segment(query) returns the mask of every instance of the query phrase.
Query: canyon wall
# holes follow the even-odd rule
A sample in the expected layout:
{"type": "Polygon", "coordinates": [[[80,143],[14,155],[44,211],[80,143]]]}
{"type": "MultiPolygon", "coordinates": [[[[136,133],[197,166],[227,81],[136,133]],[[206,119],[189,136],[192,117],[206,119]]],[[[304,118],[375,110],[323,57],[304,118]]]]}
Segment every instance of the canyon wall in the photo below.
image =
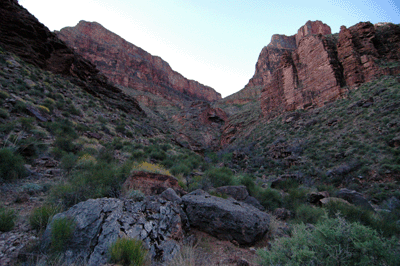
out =
{"type": "Polygon", "coordinates": [[[346,90],[354,88],[365,82],[373,80],[381,75],[394,74],[400,73],[400,26],[389,23],[382,23],[374,25],[368,22],[361,22],[349,28],[342,26],[339,33],[332,35],[330,27],[320,21],[308,21],[294,36],[273,35],[270,44],[262,49],[256,65],[255,73],[244,89],[230,97],[239,99],[247,91],[260,92],[259,98],[264,116],[272,118],[286,111],[316,107],[340,98],[346,90]]]}
{"type": "Polygon", "coordinates": [[[177,103],[187,100],[201,100],[212,102],[221,99],[220,94],[210,87],[203,85],[196,81],[187,79],[175,71],[171,69],[168,63],[158,56],[153,56],[142,49],[128,42],[119,36],[106,29],[101,25],[95,22],[80,21],[75,27],[67,27],[60,30],[57,35],[64,41],[87,59],[94,63],[110,80],[117,84],[138,90],[145,91],[164,97],[177,103]]]}

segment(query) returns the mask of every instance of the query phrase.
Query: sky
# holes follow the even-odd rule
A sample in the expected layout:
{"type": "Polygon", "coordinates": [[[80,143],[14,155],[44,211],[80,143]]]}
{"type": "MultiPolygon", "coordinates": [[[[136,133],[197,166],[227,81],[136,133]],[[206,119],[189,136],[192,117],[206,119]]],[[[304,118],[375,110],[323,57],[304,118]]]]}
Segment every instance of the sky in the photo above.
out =
{"type": "Polygon", "coordinates": [[[385,22],[400,23],[400,6],[398,0],[381,0],[377,1],[367,0],[324,0],[320,1],[278,0],[269,1],[257,0],[126,0],[19,0],[19,3],[23,6],[52,31],[69,26],[74,26],[81,20],[98,22],[111,31],[155,56],[159,56],[169,63],[172,68],[187,78],[192,79],[213,88],[225,97],[242,89],[253,75],[258,57],[263,47],[268,45],[273,34],[293,35],[309,20],[320,20],[330,26],[333,33],[338,33],[342,25],[349,27],[365,20],[372,23],[385,22]]]}

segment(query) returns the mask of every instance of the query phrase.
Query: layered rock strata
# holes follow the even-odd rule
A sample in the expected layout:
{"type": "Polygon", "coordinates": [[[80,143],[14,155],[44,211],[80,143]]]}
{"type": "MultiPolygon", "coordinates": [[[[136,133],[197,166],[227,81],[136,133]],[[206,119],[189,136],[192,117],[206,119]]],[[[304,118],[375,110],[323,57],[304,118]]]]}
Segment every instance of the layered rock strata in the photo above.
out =
{"type": "Polygon", "coordinates": [[[344,91],[356,87],[360,84],[375,79],[381,75],[394,74],[400,73],[400,67],[398,63],[400,56],[400,26],[389,23],[385,23],[374,25],[368,22],[361,22],[349,28],[342,26],[339,34],[332,35],[329,26],[319,21],[309,21],[299,29],[297,34],[292,36],[274,35],[270,44],[261,51],[254,76],[239,95],[249,91],[261,91],[260,96],[261,107],[264,115],[268,118],[274,117],[284,112],[299,109],[305,109],[316,106],[321,106],[336,99],[342,97],[344,91]]]}
{"type": "Polygon", "coordinates": [[[87,59],[94,63],[111,81],[122,86],[153,93],[174,101],[179,102],[183,100],[202,100],[211,102],[221,99],[220,94],[210,87],[203,85],[196,81],[187,79],[172,69],[167,62],[157,56],[153,56],[142,49],[128,42],[119,36],[106,29],[100,23],[81,21],[74,27],[67,27],[60,30],[57,35],[64,41],[87,59]]]}

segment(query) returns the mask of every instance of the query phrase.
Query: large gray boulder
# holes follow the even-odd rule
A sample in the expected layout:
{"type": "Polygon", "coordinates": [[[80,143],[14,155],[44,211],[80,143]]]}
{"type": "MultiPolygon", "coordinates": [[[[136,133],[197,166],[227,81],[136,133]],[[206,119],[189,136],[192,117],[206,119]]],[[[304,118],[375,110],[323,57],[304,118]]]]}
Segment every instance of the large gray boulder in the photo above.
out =
{"type": "Polygon", "coordinates": [[[54,216],[44,232],[41,246],[43,250],[47,250],[51,245],[51,236],[52,226],[55,220],[65,217],[71,218],[75,221],[76,225],[73,235],[65,249],[65,258],[69,263],[83,262],[87,265],[102,265],[108,262],[108,252],[110,245],[120,237],[136,238],[142,240],[149,250],[153,260],[162,263],[173,258],[180,249],[178,243],[183,237],[183,227],[186,226],[183,221],[188,221],[181,209],[176,203],[168,201],[158,197],[146,197],[144,201],[140,202],[135,202],[131,200],[124,200],[107,198],[93,199],[79,203],[71,208],[67,211],[54,216]]]}
{"type": "Polygon", "coordinates": [[[346,188],[342,188],[344,189],[340,189],[336,194],[336,197],[343,199],[355,205],[371,211],[374,211],[373,207],[371,205],[365,197],[360,193],[355,191],[356,190],[351,190],[346,188]]]}
{"type": "Polygon", "coordinates": [[[206,191],[197,190],[182,197],[182,201],[191,226],[196,227],[205,232],[224,240],[234,240],[241,244],[246,245],[251,244],[260,239],[265,235],[269,228],[269,224],[270,218],[268,214],[248,204],[231,199],[225,199],[209,195],[206,191]]]}
{"type": "Polygon", "coordinates": [[[265,209],[255,197],[250,196],[245,185],[240,185],[238,186],[224,186],[216,188],[215,191],[216,192],[223,195],[227,195],[238,201],[241,201],[251,205],[257,208],[262,211],[266,210],[265,209]]]}

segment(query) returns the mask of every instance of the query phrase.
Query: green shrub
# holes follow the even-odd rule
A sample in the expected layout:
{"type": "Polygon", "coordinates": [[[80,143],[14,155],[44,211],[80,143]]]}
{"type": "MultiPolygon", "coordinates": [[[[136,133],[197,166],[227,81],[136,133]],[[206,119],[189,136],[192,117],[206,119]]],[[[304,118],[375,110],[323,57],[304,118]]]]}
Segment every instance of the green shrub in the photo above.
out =
{"type": "Polygon", "coordinates": [[[16,154],[9,149],[7,148],[2,148],[4,149],[0,149],[0,179],[2,179],[6,181],[10,181],[14,179],[21,178],[25,176],[27,171],[26,170],[24,166],[24,160],[22,156],[18,154],[16,154]]]}
{"type": "Polygon", "coordinates": [[[385,236],[390,236],[395,235],[400,233],[400,226],[395,222],[399,219],[394,219],[389,215],[376,214],[372,211],[341,202],[332,202],[334,201],[328,203],[325,207],[327,209],[329,217],[334,217],[338,212],[346,219],[352,222],[358,222],[364,225],[369,226],[374,229],[381,233],[385,236]]]}
{"type": "Polygon", "coordinates": [[[62,217],[64,218],[59,218],[53,221],[51,231],[51,248],[53,252],[60,252],[66,249],[67,246],[73,234],[75,229],[76,223],[72,218],[66,217],[62,217]]]}
{"type": "Polygon", "coordinates": [[[62,169],[63,169],[69,174],[76,164],[78,159],[78,156],[77,156],[72,153],[67,153],[69,154],[64,155],[61,160],[61,165],[62,169]]]}
{"type": "Polygon", "coordinates": [[[34,230],[40,231],[46,228],[49,221],[54,215],[60,211],[60,209],[59,208],[52,205],[43,205],[45,206],[38,207],[33,210],[29,218],[29,222],[31,226],[34,230]]]}
{"type": "Polygon", "coordinates": [[[177,164],[179,165],[174,165],[170,170],[173,175],[183,174],[185,176],[189,175],[191,171],[189,167],[187,165],[183,164],[177,164]]]}
{"type": "Polygon", "coordinates": [[[34,127],[34,125],[35,119],[31,117],[23,117],[19,119],[19,123],[20,122],[23,129],[24,130],[30,132],[34,127]]]}
{"type": "Polygon", "coordinates": [[[14,210],[9,210],[4,208],[0,208],[0,231],[5,232],[11,231],[14,228],[15,224],[16,216],[14,212],[14,210]]]}
{"type": "Polygon", "coordinates": [[[56,147],[62,151],[64,151],[68,153],[70,153],[74,152],[76,148],[73,142],[72,143],[73,139],[65,137],[60,137],[62,136],[58,137],[57,137],[54,143],[55,147],[56,147]]]}
{"type": "Polygon", "coordinates": [[[260,264],[263,265],[366,265],[397,265],[399,255],[399,249],[394,238],[390,240],[384,238],[380,238],[378,233],[374,230],[358,223],[350,223],[341,217],[333,218],[325,218],[318,222],[314,228],[309,228],[304,224],[293,225],[292,237],[282,237],[273,242],[270,250],[267,249],[259,250],[258,254],[261,258],[260,264]]]}
{"type": "Polygon", "coordinates": [[[309,191],[309,189],[304,187],[299,187],[301,188],[295,188],[289,189],[288,194],[288,195],[284,197],[284,207],[291,210],[296,210],[297,207],[305,203],[306,203],[306,196],[309,191]]]}
{"type": "Polygon", "coordinates": [[[9,93],[8,93],[5,91],[1,90],[0,93],[0,99],[8,99],[6,98],[10,97],[9,93]]]}
{"type": "Polygon", "coordinates": [[[2,108],[0,108],[0,118],[7,119],[9,116],[9,114],[7,110],[2,108]]]}
{"type": "Polygon", "coordinates": [[[127,194],[127,198],[131,199],[135,201],[142,201],[145,197],[144,193],[142,191],[138,190],[129,190],[127,194]]]}
{"type": "Polygon", "coordinates": [[[309,205],[303,204],[296,208],[296,220],[300,222],[307,223],[316,224],[314,223],[318,222],[325,213],[324,209],[316,207],[309,205]]]}
{"type": "Polygon", "coordinates": [[[161,161],[165,159],[166,159],[167,155],[166,154],[163,150],[153,150],[149,155],[150,158],[154,160],[161,161]]]}
{"type": "Polygon", "coordinates": [[[120,238],[113,243],[109,249],[110,257],[110,263],[116,263],[121,264],[124,266],[140,266],[145,265],[147,257],[148,251],[144,248],[143,244],[140,240],[134,239],[120,238]]]}
{"type": "Polygon", "coordinates": [[[267,210],[271,211],[282,206],[282,198],[281,194],[277,190],[269,188],[263,189],[259,188],[261,189],[258,189],[254,195],[254,196],[267,210]]]}
{"type": "Polygon", "coordinates": [[[213,185],[215,187],[227,186],[228,185],[233,185],[233,173],[229,168],[223,167],[221,168],[214,168],[207,171],[206,170],[206,175],[213,185]]]}

